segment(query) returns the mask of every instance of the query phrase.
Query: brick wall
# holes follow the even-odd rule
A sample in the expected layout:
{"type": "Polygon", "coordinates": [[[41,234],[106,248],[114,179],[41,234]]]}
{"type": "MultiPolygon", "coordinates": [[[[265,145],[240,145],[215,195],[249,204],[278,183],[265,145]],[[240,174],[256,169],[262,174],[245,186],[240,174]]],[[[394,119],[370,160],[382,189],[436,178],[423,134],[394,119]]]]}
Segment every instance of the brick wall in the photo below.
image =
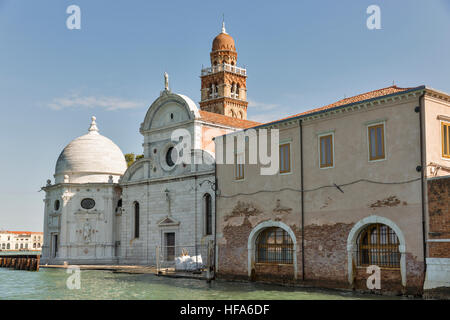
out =
{"type": "MultiPolygon", "coordinates": [[[[281,219],[292,231],[295,236],[297,244],[297,280],[294,280],[294,266],[278,264],[255,264],[249,278],[248,271],[248,256],[249,252],[247,246],[250,234],[256,226],[268,220],[277,221],[275,217],[269,215],[264,209],[253,204],[243,202],[226,215],[226,219],[219,224],[218,261],[219,270],[217,277],[236,280],[251,280],[280,283],[294,283],[322,287],[355,289],[367,291],[366,281],[369,276],[364,267],[355,267],[354,280],[354,285],[350,286],[348,279],[348,266],[347,237],[355,223],[309,224],[305,226],[305,282],[302,276],[301,231],[296,224],[290,223],[285,219],[281,219]]],[[[381,268],[381,290],[385,292],[420,294],[423,282],[423,261],[417,261],[417,257],[409,252],[405,252],[407,283],[404,289],[402,285],[400,269],[392,269],[381,268]]],[[[297,212],[293,212],[297,216],[301,215],[297,212]]]]}
{"type": "MultiPolygon", "coordinates": [[[[429,222],[428,239],[432,240],[441,239],[450,239],[450,213],[449,209],[450,193],[450,176],[438,178],[428,180],[428,218],[429,222]]],[[[428,257],[433,258],[450,258],[450,242],[428,242],[428,257]]]]}

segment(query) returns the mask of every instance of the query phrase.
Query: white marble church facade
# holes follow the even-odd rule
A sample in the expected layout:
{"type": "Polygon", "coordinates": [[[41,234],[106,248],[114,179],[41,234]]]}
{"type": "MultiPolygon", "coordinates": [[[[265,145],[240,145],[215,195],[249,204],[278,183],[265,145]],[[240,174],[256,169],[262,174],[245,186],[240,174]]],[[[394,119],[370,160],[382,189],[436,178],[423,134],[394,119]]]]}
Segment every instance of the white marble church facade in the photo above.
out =
{"type": "Polygon", "coordinates": [[[199,112],[193,101],[185,96],[171,93],[166,89],[149,109],[140,130],[144,137],[144,158],[138,160],[128,169],[120,181],[122,189],[122,208],[120,216],[121,228],[119,254],[121,263],[132,264],[148,264],[156,261],[156,246],[166,251],[160,253],[164,256],[171,255],[170,251],[177,252],[183,247],[192,252],[213,237],[214,215],[214,191],[215,177],[213,160],[206,164],[194,164],[193,157],[214,159],[212,154],[202,149],[202,133],[203,125],[199,112]],[[186,130],[192,138],[193,150],[188,163],[172,164],[175,160],[168,159],[175,144],[170,137],[176,129],[186,130]]]}
{"type": "Polygon", "coordinates": [[[191,255],[205,248],[210,240],[214,240],[215,184],[214,147],[212,138],[256,123],[227,117],[222,115],[201,111],[189,97],[173,93],[166,88],[150,107],[139,130],[144,137],[143,150],[144,156],[127,168],[123,153],[113,142],[99,133],[94,116],[88,133],[72,141],[62,152],[57,161],[54,185],[49,180],[43,189],[46,193],[45,202],[44,243],[41,263],[56,264],[68,263],[76,264],[156,264],[156,247],[160,247],[161,256],[178,254],[182,247],[191,255]],[[172,151],[177,142],[172,140],[172,133],[179,128],[191,136],[191,160],[177,164],[172,151]],[[172,252],[167,252],[167,247],[175,247],[172,252]]]}
{"type": "Polygon", "coordinates": [[[246,120],[247,109],[246,92],[246,70],[236,66],[237,56],[234,40],[222,26],[222,31],[212,42],[211,67],[200,70],[202,79],[200,108],[188,97],[170,92],[167,73],[165,76],[165,88],[151,105],[139,130],[143,137],[143,157],[127,168],[124,155],[116,144],[100,134],[94,116],[88,133],[70,142],[57,159],[54,184],[49,180],[43,189],[45,193],[44,243],[41,263],[46,264],[135,264],[156,265],[156,247],[161,248],[158,257],[169,260],[179,255],[183,249],[190,255],[198,254],[215,236],[215,192],[214,137],[254,126],[259,123],[246,120]],[[180,139],[173,139],[173,134],[180,130],[191,137],[181,140],[191,144],[188,152],[181,154],[173,151],[180,139]]]}

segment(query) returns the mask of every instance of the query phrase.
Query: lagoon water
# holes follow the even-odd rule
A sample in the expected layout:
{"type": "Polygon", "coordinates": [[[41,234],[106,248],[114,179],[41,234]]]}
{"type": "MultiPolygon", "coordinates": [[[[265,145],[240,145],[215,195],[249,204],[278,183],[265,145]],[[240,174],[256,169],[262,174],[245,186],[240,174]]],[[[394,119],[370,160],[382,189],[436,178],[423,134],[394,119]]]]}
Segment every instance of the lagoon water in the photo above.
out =
{"type": "Polygon", "coordinates": [[[81,270],[81,289],[68,289],[66,283],[71,274],[66,273],[66,269],[53,269],[41,268],[39,272],[20,271],[0,268],[0,300],[11,299],[58,299],[62,300],[95,299],[159,299],[187,299],[191,300],[216,299],[282,299],[309,300],[324,299],[328,300],[345,299],[391,299],[395,297],[384,297],[372,295],[359,295],[348,292],[294,288],[273,285],[250,283],[215,281],[209,284],[203,280],[160,277],[150,274],[139,275],[135,274],[114,273],[109,271],[81,270]]]}

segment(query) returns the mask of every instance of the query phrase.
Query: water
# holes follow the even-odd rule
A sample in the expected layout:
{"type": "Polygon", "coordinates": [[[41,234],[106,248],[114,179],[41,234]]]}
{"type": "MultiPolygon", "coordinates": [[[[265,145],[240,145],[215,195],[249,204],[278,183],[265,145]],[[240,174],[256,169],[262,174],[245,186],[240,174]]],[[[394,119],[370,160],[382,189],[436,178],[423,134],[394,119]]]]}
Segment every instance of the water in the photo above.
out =
{"type": "Polygon", "coordinates": [[[53,269],[41,268],[39,272],[20,271],[0,268],[0,300],[11,299],[70,299],[74,300],[83,299],[145,299],[149,300],[158,299],[192,299],[196,300],[209,299],[282,299],[309,300],[324,299],[328,300],[345,299],[373,299],[388,298],[372,295],[357,295],[350,292],[345,292],[318,290],[311,290],[253,283],[214,281],[210,284],[203,280],[160,277],[150,274],[143,275],[116,273],[107,271],[81,270],[81,288],[72,290],[67,288],[66,281],[71,274],[67,274],[65,269],[53,269]]]}

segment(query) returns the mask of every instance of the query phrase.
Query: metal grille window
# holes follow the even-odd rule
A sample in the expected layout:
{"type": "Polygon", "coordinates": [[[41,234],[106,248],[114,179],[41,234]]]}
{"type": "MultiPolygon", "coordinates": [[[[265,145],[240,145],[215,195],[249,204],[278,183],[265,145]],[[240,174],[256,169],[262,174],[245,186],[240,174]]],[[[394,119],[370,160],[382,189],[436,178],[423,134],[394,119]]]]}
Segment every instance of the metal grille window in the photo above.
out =
{"type": "Polygon", "coordinates": [[[397,236],[393,230],[387,226],[382,224],[372,224],[363,230],[360,234],[357,241],[357,266],[363,266],[376,265],[380,267],[395,268],[400,268],[400,262],[399,241],[397,236]]]}
{"type": "Polygon", "coordinates": [[[95,200],[90,198],[86,198],[81,201],[81,206],[82,208],[87,210],[91,209],[95,207],[95,200]]]}
{"type": "Polygon", "coordinates": [[[212,206],[211,195],[209,194],[205,194],[204,197],[204,211],[205,213],[206,235],[212,235],[212,206]]]}
{"type": "Polygon", "coordinates": [[[294,252],[293,247],[293,242],[289,234],[284,230],[280,228],[276,227],[264,229],[258,237],[256,243],[256,263],[279,264],[293,264],[293,256],[294,252]]]}

